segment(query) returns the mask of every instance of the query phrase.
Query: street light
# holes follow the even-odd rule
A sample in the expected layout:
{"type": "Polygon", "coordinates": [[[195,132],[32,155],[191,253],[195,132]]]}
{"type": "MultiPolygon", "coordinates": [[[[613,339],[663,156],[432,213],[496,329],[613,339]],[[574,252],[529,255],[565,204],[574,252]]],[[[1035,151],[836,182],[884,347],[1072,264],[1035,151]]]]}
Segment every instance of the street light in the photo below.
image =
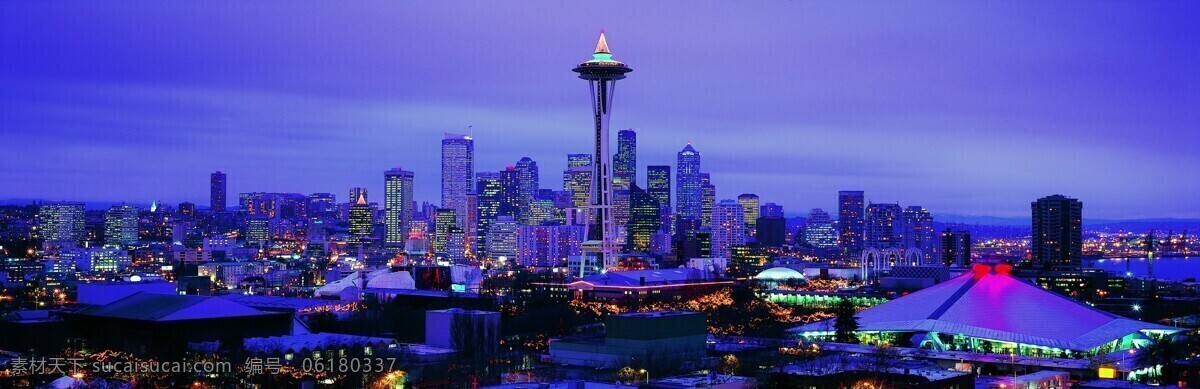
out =
{"type": "Polygon", "coordinates": [[[1132,309],[1134,311],[1139,311],[1141,310],[1141,306],[1138,304],[1133,304],[1132,309]]]}
{"type": "Polygon", "coordinates": [[[639,372],[645,374],[645,382],[648,383],[649,383],[649,374],[648,370],[644,369],[640,369],[639,372]]]}

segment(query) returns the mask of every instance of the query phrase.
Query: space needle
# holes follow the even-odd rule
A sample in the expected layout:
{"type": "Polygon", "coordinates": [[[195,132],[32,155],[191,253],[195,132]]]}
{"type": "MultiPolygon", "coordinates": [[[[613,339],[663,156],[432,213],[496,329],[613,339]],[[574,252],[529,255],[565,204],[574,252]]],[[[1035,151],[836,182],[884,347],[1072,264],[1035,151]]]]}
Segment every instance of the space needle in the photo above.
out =
{"type": "Polygon", "coordinates": [[[611,154],[609,150],[609,123],[616,81],[625,78],[625,74],[633,70],[621,62],[614,60],[606,42],[604,33],[602,30],[592,59],[581,63],[572,70],[589,83],[595,130],[595,146],[593,158],[588,211],[591,221],[586,228],[586,241],[582,244],[583,260],[576,275],[583,276],[616,267],[616,229],[612,205],[613,195],[611,169],[611,154]]]}

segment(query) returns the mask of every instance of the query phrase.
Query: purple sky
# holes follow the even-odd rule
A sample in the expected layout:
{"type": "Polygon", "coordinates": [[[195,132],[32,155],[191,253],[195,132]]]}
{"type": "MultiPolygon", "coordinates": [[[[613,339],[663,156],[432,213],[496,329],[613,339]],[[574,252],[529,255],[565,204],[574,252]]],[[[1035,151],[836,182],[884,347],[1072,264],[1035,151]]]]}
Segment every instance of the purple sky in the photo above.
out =
{"type": "Polygon", "coordinates": [[[837,189],[864,189],[871,201],[924,205],[936,214],[1026,216],[1032,199],[1056,192],[1083,199],[1088,218],[1200,217],[1200,152],[1200,2],[1073,2],[642,2],[460,2],[160,2],[0,1],[0,132],[0,197],[142,202],[191,200],[207,206],[207,173],[219,169],[229,174],[230,198],[247,191],[334,192],[342,202],[351,185],[382,191],[383,171],[397,165],[416,171],[417,199],[436,201],[439,184],[439,140],[444,132],[475,130],[478,170],[498,170],[528,155],[540,163],[543,187],[559,188],[566,154],[590,149],[587,87],[569,69],[589,56],[599,30],[605,28],[615,57],[636,69],[617,89],[613,127],[639,130],[639,180],[647,164],[674,164],[675,153],[691,139],[723,199],[750,191],[795,213],[814,207],[834,209],[837,189]]]}

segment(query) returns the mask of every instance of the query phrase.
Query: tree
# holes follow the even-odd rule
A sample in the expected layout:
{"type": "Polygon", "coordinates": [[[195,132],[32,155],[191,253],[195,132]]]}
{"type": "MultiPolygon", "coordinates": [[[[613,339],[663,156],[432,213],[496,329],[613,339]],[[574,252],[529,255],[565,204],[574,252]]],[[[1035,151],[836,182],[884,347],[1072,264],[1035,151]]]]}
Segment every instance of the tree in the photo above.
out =
{"type": "Polygon", "coordinates": [[[739,372],[741,365],[739,359],[733,354],[727,354],[719,359],[718,370],[727,376],[733,376],[739,372]]]}
{"type": "Polygon", "coordinates": [[[848,299],[842,298],[835,309],[835,341],[839,343],[859,343],[855,333],[859,328],[856,306],[848,299]]]}

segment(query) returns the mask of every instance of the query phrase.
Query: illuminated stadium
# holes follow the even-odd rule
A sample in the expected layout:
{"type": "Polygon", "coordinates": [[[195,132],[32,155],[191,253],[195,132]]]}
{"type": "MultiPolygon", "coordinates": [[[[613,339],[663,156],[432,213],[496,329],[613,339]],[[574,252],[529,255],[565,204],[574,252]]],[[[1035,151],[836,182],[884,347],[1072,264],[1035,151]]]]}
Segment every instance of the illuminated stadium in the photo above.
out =
{"type": "MultiPolygon", "coordinates": [[[[864,344],[885,344],[943,351],[963,351],[983,353],[998,353],[1040,357],[1083,358],[1144,346],[1157,338],[1180,332],[1178,328],[1133,320],[1102,311],[1013,277],[1007,264],[992,266],[976,264],[972,272],[858,313],[858,336],[864,344]]],[[[798,326],[790,330],[802,339],[813,341],[832,341],[834,333],[834,319],[798,326]]]]}

